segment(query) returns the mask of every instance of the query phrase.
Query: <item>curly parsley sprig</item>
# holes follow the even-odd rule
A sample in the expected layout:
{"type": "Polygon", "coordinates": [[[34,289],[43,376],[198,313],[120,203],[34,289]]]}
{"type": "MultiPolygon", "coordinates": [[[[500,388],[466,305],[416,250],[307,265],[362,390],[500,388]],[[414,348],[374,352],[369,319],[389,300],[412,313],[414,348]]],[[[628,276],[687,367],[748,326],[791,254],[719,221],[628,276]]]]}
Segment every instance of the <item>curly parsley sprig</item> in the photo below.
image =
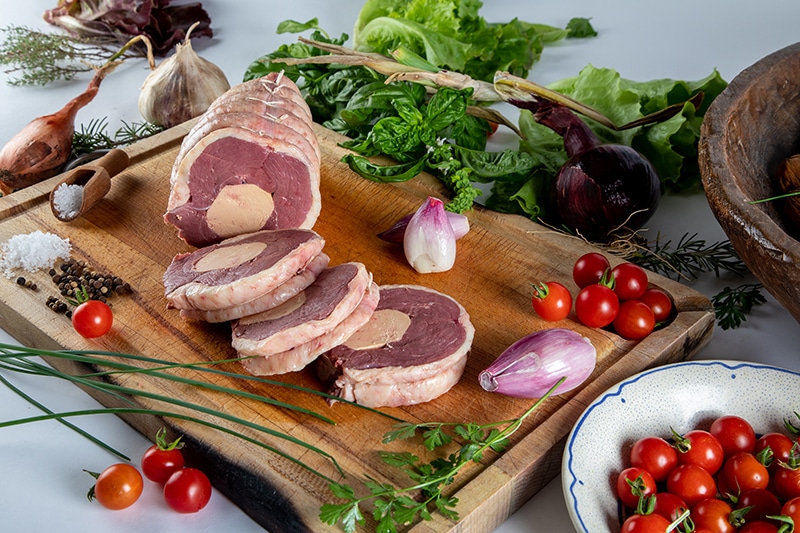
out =
{"type": "Polygon", "coordinates": [[[450,444],[456,437],[464,441],[458,451],[423,464],[417,455],[407,452],[380,452],[381,459],[388,465],[403,470],[413,482],[405,488],[397,488],[387,483],[382,483],[368,476],[363,483],[369,491],[368,495],[359,497],[352,486],[341,483],[333,483],[328,486],[335,496],[346,502],[338,504],[324,504],[320,511],[320,519],[331,526],[340,523],[346,533],[352,533],[366,521],[361,507],[371,500],[375,506],[372,515],[377,523],[376,532],[381,533],[395,532],[397,526],[409,524],[418,519],[431,520],[431,511],[436,510],[444,516],[453,520],[459,519],[455,508],[459,499],[443,493],[444,488],[453,483],[457,474],[470,463],[480,462],[487,451],[501,452],[508,446],[510,437],[520,428],[522,424],[553,392],[567,377],[563,377],[553,387],[518,418],[481,425],[454,423],[428,423],[414,424],[406,422],[397,424],[384,436],[383,443],[413,438],[420,432],[425,446],[429,451],[450,444]]]}

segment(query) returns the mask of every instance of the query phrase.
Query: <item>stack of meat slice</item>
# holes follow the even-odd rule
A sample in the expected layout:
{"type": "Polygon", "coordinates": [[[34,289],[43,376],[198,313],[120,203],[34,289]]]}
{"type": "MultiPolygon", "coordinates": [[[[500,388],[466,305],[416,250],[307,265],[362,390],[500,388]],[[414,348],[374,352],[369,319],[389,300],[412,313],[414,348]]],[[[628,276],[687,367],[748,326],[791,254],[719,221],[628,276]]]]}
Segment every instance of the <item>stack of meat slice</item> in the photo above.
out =
{"type": "Polygon", "coordinates": [[[474,336],[474,328],[465,309],[451,297],[426,287],[410,285],[386,285],[380,287],[380,298],[378,306],[367,324],[341,344],[318,359],[317,370],[320,378],[332,383],[331,393],[344,399],[372,407],[410,405],[430,401],[451,389],[461,379],[474,336]]]}
{"type": "Polygon", "coordinates": [[[190,245],[200,247],[219,242],[225,238],[262,229],[312,228],[320,213],[320,152],[310,111],[299,90],[292,80],[280,73],[272,74],[237,85],[219,97],[200,118],[184,139],[172,169],[169,199],[164,219],[179,229],[179,236],[190,245]]]}

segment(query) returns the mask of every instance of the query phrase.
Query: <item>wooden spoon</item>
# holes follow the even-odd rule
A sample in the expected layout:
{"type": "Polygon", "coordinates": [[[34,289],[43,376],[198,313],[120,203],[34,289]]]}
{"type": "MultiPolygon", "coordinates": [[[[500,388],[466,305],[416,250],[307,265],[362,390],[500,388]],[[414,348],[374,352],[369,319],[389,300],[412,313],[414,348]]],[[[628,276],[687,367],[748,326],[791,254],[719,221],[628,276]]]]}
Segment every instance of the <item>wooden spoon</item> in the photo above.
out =
{"type": "Polygon", "coordinates": [[[64,222],[69,222],[84,214],[110,191],[111,178],[126,168],[129,163],[129,157],[126,152],[120,149],[112,149],[101,158],[68,171],[53,189],[49,195],[51,210],[57,219],[64,222]],[[63,206],[57,206],[55,201],[56,197],[56,191],[63,185],[76,185],[82,188],[82,201],[79,209],[62,212],[63,206]]]}

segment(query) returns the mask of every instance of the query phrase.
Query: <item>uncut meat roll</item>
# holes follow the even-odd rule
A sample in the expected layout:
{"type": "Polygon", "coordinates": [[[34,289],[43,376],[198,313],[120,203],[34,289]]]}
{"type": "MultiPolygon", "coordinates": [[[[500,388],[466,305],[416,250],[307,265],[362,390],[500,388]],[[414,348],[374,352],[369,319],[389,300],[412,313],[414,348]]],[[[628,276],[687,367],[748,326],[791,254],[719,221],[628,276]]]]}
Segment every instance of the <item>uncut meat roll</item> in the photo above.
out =
{"type": "Polygon", "coordinates": [[[354,311],[363,298],[373,278],[362,263],[351,262],[329,267],[322,271],[311,285],[294,297],[274,309],[240,319],[232,324],[232,345],[241,356],[268,356],[287,351],[310,341],[331,331],[354,311]]]}
{"type": "Polygon", "coordinates": [[[329,258],[325,253],[321,253],[310,261],[306,267],[281,285],[261,296],[242,304],[223,309],[206,311],[194,309],[180,309],[181,317],[193,320],[199,320],[211,323],[217,323],[235,320],[243,317],[260,313],[278,306],[296,295],[311,284],[322,271],[328,266],[329,258]]]}
{"type": "Polygon", "coordinates": [[[318,359],[317,370],[322,381],[333,382],[330,394],[371,407],[392,407],[417,404],[429,401],[450,390],[462,376],[474,336],[474,328],[465,309],[453,298],[429,288],[410,285],[388,285],[380,287],[380,301],[370,320],[346,341],[318,359]]]}
{"type": "Polygon", "coordinates": [[[325,243],[324,239],[313,230],[301,229],[267,230],[233,237],[190,253],[180,254],[175,257],[163,276],[168,308],[210,311],[226,309],[245,304],[276,289],[302,271],[320,254],[325,243]]]}
{"type": "Polygon", "coordinates": [[[353,312],[329,332],[284,352],[271,355],[250,358],[246,357],[242,358],[241,362],[246,371],[255,375],[275,375],[300,370],[316,359],[320,355],[339,345],[365,324],[372,315],[379,301],[379,288],[373,281],[361,301],[353,312]]]}
{"type": "Polygon", "coordinates": [[[240,84],[219,97],[200,118],[184,139],[172,169],[169,199],[164,219],[179,230],[179,236],[190,245],[201,247],[218,242],[228,237],[263,229],[312,228],[321,210],[320,183],[320,155],[309,108],[293,81],[279,72],[240,84]]]}

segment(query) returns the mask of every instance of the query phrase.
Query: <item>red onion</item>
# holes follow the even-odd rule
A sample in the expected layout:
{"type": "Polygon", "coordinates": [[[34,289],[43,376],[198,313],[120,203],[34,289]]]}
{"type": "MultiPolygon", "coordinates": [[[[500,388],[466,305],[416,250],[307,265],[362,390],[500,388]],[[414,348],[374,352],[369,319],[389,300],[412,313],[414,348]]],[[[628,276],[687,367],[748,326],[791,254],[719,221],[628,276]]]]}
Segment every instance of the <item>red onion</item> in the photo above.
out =
{"type": "Polygon", "coordinates": [[[533,333],[517,341],[508,348],[487,368],[479,374],[479,382],[482,388],[488,391],[521,398],[539,398],[550,390],[563,376],[567,378],[552,394],[558,394],[567,392],[577,387],[590,376],[596,365],[596,351],[590,340],[574,331],[563,328],[552,328],[533,333]]]}

